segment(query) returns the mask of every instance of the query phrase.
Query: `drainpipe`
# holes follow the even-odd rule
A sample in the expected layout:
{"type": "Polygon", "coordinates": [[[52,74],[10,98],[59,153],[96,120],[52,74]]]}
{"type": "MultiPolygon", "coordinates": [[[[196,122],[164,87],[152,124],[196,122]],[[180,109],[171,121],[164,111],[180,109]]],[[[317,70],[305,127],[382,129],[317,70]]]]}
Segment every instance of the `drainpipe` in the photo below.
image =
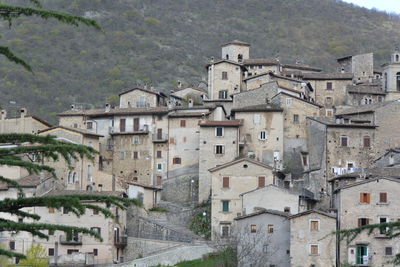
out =
{"type": "MultiPolygon", "coordinates": [[[[338,197],[339,197],[337,202],[338,204],[338,206],[336,212],[336,232],[337,230],[336,237],[336,266],[340,266],[340,236],[338,232],[340,229],[340,221],[339,212],[341,209],[341,202],[340,193],[339,191],[338,197]]],[[[330,196],[333,197],[333,196],[334,195],[330,196]]]]}

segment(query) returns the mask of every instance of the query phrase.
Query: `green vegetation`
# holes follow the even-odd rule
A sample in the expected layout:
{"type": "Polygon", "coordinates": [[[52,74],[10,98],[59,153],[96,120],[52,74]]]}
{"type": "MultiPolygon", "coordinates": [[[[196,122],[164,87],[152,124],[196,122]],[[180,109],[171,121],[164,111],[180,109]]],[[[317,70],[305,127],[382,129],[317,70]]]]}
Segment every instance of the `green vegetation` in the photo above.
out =
{"type": "Polygon", "coordinates": [[[42,267],[48,267],[48,258],[46,252],[46,251],[39,243],[35,244],[33,242],[30,247],[26,252],[26,258],[21,260],[19,264],[16,266],[42,267]]]}
{"type": "Polygon", "coordinates": [[[152,207],[154,208],[150,208],[149,211],[150,212],[169,212],[169,210],[161,207],[152,207]]]}
{"type": "MultiPolygon", "coordinates": [[[[236,257],[235,251],[231,249],[227,249],[219,253],[211,254],[208,255],[202,259],[181,262],[173,266],[174,267],[229,267],[233,267],[237,266],[236,257]]],[[[160,265],[156,267],[167,267],[165,266],[160,266],[160,265]]]]}
{"type": "Polygon", "coordinates": [[[193,216],[192,221],[190,226],[190,230],[194,232],[196,234],[206,239],[210,239],[211,237],[211,204],[209,200],[208,202],[201,204],[195,208],[196,212],[193,216]]]}
{"type": "MultiPolygon", "coordinates": [[[[54,122],[54,113],[68,109],[71,102],[92,103],[100,107],[110,95],[115,101],[115,95],[122,90],[147,83],[157,87],[170,89],[176,86],[177,80],[196,85],[207,74],[204,66],[212,56],[220,57],[220,44],[233,39],[240,39],[251,43],[251,57],[273,57],[279,54],[283,62],[295,62],[298,58],[305,63],[331,70],[335,68],[334,58],[349,54],[375,51],[377,67],[386,60],[397,43],[400,32],[400,17],[360,8],[335,0],[292,0],[288,1],[256,0],[243,1],[235,0],[214,1],[212,5],[202,0],[129,1],[73,0],[45,0],[42,7],[95,19],[106,33],[102,34],[89,27],[81,27],[77,30],[56,20],[45,21],[36,17],[21,18],[14,21],[11,29],[3,26],[1,42],[33,67],[34,75],[3,57],[0,58],[0,104],[5,108],[11,108],[8,104],[10,100],[16,100],[18,107],[27,107],[29,111],[54,122]]],[[[4,3],[25,5],[29,1],[3,0],[4,3]]]]}

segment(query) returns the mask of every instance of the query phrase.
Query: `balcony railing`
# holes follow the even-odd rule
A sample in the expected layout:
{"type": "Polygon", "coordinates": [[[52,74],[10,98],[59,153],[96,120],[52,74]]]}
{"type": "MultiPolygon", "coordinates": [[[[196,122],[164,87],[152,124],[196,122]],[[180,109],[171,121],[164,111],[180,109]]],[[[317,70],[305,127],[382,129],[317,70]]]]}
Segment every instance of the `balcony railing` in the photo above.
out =
{"type": "Polygon", "coordinates": [[[63,245],[82,245],[82,236],[78,235],[79,236],[73,236],[69,238],[67,236],[63,235],[61,236],[60,237],[60,243],[63,245]]]}
{"type": "Polygon", "coordinates": [[[127,246],[127,236],[123,235],[125,236],[115,236],[114,239],[114,245],[118,247],[123,247],[127,246]]]}
{"type": "Polygon", "coordinates": [[[153,142],[167,142],[168,140],[168,135],[166,134],[159,134],[155,133],[157,134],[153,134],[152,137],[153,142]]]}

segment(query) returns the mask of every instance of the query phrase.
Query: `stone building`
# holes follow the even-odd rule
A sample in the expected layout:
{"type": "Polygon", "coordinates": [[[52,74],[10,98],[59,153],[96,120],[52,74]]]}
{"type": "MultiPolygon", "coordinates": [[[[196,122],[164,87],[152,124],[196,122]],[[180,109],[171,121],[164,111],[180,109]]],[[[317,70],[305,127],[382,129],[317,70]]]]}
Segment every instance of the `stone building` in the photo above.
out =
{"type": "Polygon", "coordinates": [[[386,93],[387,91],[387,95],[386,99],[389,100],[396,100],[400,98],[400,51],[397,50],[393,53],[392,53],[390,62],[385,64],[382,66],[383,70],[382,88],[383,88],[386,93]]]}
{"type": "MultiPolygon", "coordinates": [[[[99,155],[95,153],[93,161],[87,158],[76,160],[72,160],[70,168],[63,158],[58,161],[50,161],[45,163],[54,168],[57,176],[61,183],[69,190],[85,190],[90,191],[115,190],[116,186],[114,181],[112,175],[103,172],[99,155]]],[[[100,144],[99,139],[103,135],[96,134],[87,130],[75,128],[71,128],[64,126],[56,126],[39,131],[39,135],[45,136],[46,135],[51,135],[56,136],[58,140],[91,147],[98,151],[100,144]]]]}
{"type": "Polygon", "coordinates": [[[337,59],[338,66],[338,71],[341,73],[351,73],[354,75],[353,79],[354,83],[360,83],[371,82],[375,78],[374,73],[374,66],[373,53],[367,53],[365,54],[353,55],[340,58],[337,59]]]}
{"type": "MultiPolygon", "coordinates": [[[[61,231],[49,232],[49,240],[46,241],[38,240],[48,253],[50,263],[73,263],[74,259],[78,261],[75,266],[79,264],[86,264],[79,261],[79,258],[85,258],[85,254],[93,255],[94,264],[100,264],[124,261],[124,251],[127,244],[126,227],[126,211],[115,207],[109,209],[118,218],[118,222],[111,218],[106,218],[100,213],[91,210],[79,217],[65,209],[59,210],[52,208],[38,207],[34,209],[41,218],[41,223],[49,223],[88,228],[98,232],[103,237],[103,242],[97,240],[90,236],[78,234],[74,234],[70,237],[61,231]]],[[[115,191],[89,192],[78,190],[53,190],[45,194],[47,196],[75,194],[90,194],[122,197],[123,193],[115,191]]],[[[95,204],[105,208],[106,204],[95,204]]]]}
{"type": "Polygon", "coordinates": [[[310,137],[308,144],[309,160],[309,171],[303,179],[304,186],[313,192],[317,198],[321,197],[321,201],[318,205],[324,205],[328,207],[329,198],[327,194],[329,187],[328,180],[335,176],[355,171],[361,168],[364,168],[372,164],[374,158],[373,154],[373,150],[375,146],[376,129],[376,125],[369,123],[365,124],[353,122],[344,122],[342,119],[337,121],[332,118],[309,118],[307,122],[309,128],[308,133],[310,137]]]}
{"type": "Polygon", "coordinates": [[[262,104],[260,105],[250,106],[239,108],[233,108],[231,111],[235,119],[243,121],[243,125],[240,127],[239,148],[240,146],[239,154],[242,156],[256,159],[256,160],[272,166],[280,163],[281,157],[283,150],[283,117],[282,115],[283,109],[278,106],[269,104],[262,104]]]}
{"type": "Polygon", "coordinates": [[[242,201],[242,214],[244,215],[253,213],[258,211],[262,209],[279,211],[294,214],[311,209],[312,209],[314,203],[313,199],[308,196],[305,192],[296,191],[291,189],[284,188],[271,184],[264,187],[259,188],[240,194],[242,201]]]}
{"type": "Polygon", "coordinates": [[[154,90],[142,88],[133,88],[119,94],[119,107],[122,108],[132,108],[130,107],[141,108],[151,107],[166,106],[166,95],[162,93],[158,92],[154,90]]]}
{"type": "Polygon", "coordinates": [[[238,262],[239,262],[238,266],[244,267],[257,266],[273,266],[290,267],[290,222],[288,219],[289,213],[273,210],[262,210],[260,211],[240,216],[235,218],[236,226],[234,231],[236,235],[238,262]]]}
{"type": "Polygon", "coordinates": [[[302,267],[317,266],[331,267],[338,266],[336,260],[336,235],[332,234],[336,229],[336,219],[335,215],[316,210],[311,210],[293,215],[289,217],[290,223],[290,266],[302,267]]]}
{"type": "MultiPolygon", "coordinates": [[[[340,230],[350,229],[365,225],[399,221],[398,220],[400,216],[398,208],[400,204],[399,202],[398,193],[400,186],[398,179],[388,178],[379,176],[367,179],[340,187],[335,191],[334,198],[335,207],[338,213],[339,227],[340,230]]],[[[366,231],[361,232],[352,240],[348,244],[344,239],[340,244],[340,255],[339,262],[367,266],[392,266],[388,263],[399,252],[398,247],[399,237],[391,238],[386,238],[386,228],[381,229],[376,229],[370,234],[366,231]]]]}
{"type": "Polygon", "coordinates": [[[270,184],[274,184],[274,176],[273,169],[271,166],[246,158],[233,161],[208,169],[212,176],[211,189],[211,212],[212,216],[211,221],[212,237],[213,239],[218,235],[225,237],[230,236],[231,227],[233,227],[234,218],[242,214],[242,206],[240,194],[270,184]]]}
{"type": "Polygon", "coordinates": [[[347,85],[347,97],[346,104],[350,106],[354,106],[367,105],[378,103],[384,101],[387,93],[382,90],[381,85],[375,84],[362,84],[358,85],[347,85]]]}
{"type": "Polygon", "coordinates": [[[357,107],[353,107],[337,112],[336,117],[346,121],[365,124],[376,125],[374,147],[374,153],[373,157],[376,158],[384,154],[387,149],[399,147],[400,145],[400,125],[394,122],[393,118],[397,118],[400,114],[400,101],[390,101],[380,102],[370,105],[366,105],[357,107]]]}
{"type": "Polygon", "coordinates": [[[20,116],[18,117],[7,117],[7,110],[0,110],[0,134],[7,133],[18,133],[35,134],[39,131],[53,126],[45,121],[35,116],[28,115],[26,108],[22,108],[19,112],[20,116]]]}
{"type": "Polygon", "coordinates": [[[239,156],[239,127],[243,125],[243,121],[239,120],[206,121],[199,121],[200,130],[199,147],[199,184],[198,195],[199,193],[198,201],[201,202],[209,200],[211,193],[211,174],[208,169],[210,169],[234,160],[239,156]]]}

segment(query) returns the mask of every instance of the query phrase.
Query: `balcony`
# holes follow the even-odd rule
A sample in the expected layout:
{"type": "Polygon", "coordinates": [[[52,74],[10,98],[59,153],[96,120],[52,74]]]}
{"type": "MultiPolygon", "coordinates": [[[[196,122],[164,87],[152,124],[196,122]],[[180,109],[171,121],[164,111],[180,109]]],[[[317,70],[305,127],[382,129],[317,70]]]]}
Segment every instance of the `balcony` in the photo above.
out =
{"type": "Polygon", "coordinates": [[[114,239],[114,245],[119,248],[122,248],[127,246],[127,236],[125,235],[123,236],[115,236],[114,239]]]}
{"type": "Polygon", "coordinates": [[[69,238],[66,237],[68,236],[63,235],[61,236],[60,237],[60,244],[65,245],[82,245],[82,236],[80,235],[76,235],[69,238]]]}
{"type": "Polygon", "coordinates": [[[167,142],[168,140],[168,135],[166,134],[160,134],[156,133],[158,134],[153,134],[152,137],[152,141],[156,143],[160,143],[167,142]]]}

